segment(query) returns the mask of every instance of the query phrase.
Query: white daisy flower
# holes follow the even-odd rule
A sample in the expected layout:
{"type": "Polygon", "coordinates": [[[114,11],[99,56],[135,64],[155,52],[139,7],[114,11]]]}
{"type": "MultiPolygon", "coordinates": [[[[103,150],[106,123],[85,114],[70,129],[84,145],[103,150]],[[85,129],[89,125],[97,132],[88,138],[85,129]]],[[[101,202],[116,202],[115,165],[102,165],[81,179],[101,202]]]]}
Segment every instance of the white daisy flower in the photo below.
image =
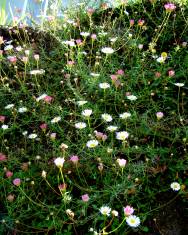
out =
{"type": "Polygon", "coordinates": [[[100,83],[99,86],[101,89],[105,89],[110,88],[110,84],[108,83],[100,83]]]}
{"type": "Polygon", "coordinates": [[[78,106],[81,106],[87,103],[87,101],[77,101],[78,106]]]}
{"type": "Polygon", "coordinates": [[[179,183],[177,182],[173,182],[173,184],[172,182],[170,186],[171,188],[171,189],[175,191],[179,191],[180,189],[181,188],[179,183]]]}
{"type": "Polygon", "coordinates": [[[26,107],[22,107],[18,109],[18,112],[21,113],[27,112],[28,109],[26,107]]]}
{"type": "Polygon", "coordinates": [[[101,49],[102,52],[106,54],[110,54],[114,53],[114,50],[112,48],[108,47],[105,47],[101,49]]]}
{"type": "Polygon", "coordinates": [[[87,142],[86,145],[88,148],[93,148],[97,146],[99,142],[96,140],[91,140],[87,142]]]}
{"type": "Polygon", "coordinates": [[[13,49],[13,46],[11,45],[7,45],[4,49],[4,51],[8,51],[13,49]]]}
{"type": "Polygon", "coordinates": [[[125,112],[121,114],[118,116],[122,119],[126,119],[130,117],[132,115],[128,112],[125,112]]]}
{"type": "Polygon", "coordinates": [[[112,126],[108,126],[107,129],[108,131],[113,132],[117,130],[119,128],[116,126],[110,125],[112,126]]]}
{"type": "Polygon", "coordinates": [[[131,215],[127,217],[126,220],[127,224],[131,227],[135,227],[134,228],[139,226],[140,224],[140,218],[134,215],[131,215]]]}
{"type": "Polygon", "coordinates": [[[186,84],[182,83],[176,83],[173,85],[179,86],[177,87],[182,87],[186,84]]]}
{"type": "Polygon", "coordinates": [[[133,95],[128,95],[127,98],[128,99],[132,101],[138,100],[137,99],[137,97],[133,95]]]}
{"type": "Polygon", "coordinates": [[[59,168],[62,168],[65,161],[65,159],[60,157],[56,158],[54,161],[55,165],[59,168]]]}
{"type": "Polygon", "coordinates": [[[86,117],[90,117],[92,113],[92,110],[90,109],[86,109],[82,111],[82,115],[86,117]]]}
{"type": "Polygon", "coordinates": [[[161,56],[162,57],[159,57],[155,60],[159,63],[164,63],[165,62],[165,58],[161,56]]]}
{"type": "Polygon", "coordinates": [[[102,206],[100,209],[101,214],[106,216],[110,216],[111,208],[107,206],[102,206]]]}
{"type": "Polygon", "coordinates": [[[128,138],[129,134],[127,131],[123,131],[119,132],[116,132],[116,139],[120,140],[124,140],[128,138]]]}
{"type": "Polygon", "coordinates": [[[6,106],[5,105],[5,109],[10,109],[14,107],[14,104],[10,104],[6,106]]]}
{"type": "Polygon", "coordinates": [[[82,122],[78,122],[80,123],[76,123],[75,126],[77,129],[84,129],[86,127],[86,123],[82,122]]]}
{"type": "Polygon", "coordinates": [[[37,134],[34,133],[29,135],[28,136],[29,139],[33,139],[37,138],[37,134]]]}
{"type": "Polygon", "coordinates": [[[51,123],[56,123],[60,121],[61,119],[61,117],[59,116],[56,117],[51,120],[51,123]]]}
{"type": "Polygon", "coordinates": [[[9,126],[4,124],[0,127],[4,130],[5,130],[9,128],[9,126]]]}
{"type": "Polygon", "coordinates": [[[111,115],[110,115],[106,113],[104,114],[101,115],[101,116],[103,120],[107,122],[111,122],[113,120],[111,115]]]}

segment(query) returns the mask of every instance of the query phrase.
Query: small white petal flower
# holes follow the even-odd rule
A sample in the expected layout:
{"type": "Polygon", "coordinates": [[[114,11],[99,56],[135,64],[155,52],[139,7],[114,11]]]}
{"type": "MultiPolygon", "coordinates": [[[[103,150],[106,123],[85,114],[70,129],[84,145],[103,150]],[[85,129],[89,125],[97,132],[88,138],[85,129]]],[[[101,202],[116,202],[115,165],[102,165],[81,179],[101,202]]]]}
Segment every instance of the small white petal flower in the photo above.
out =
{"type": "Polygon", "coordinates": [[[27,108],[26,107],[22,107],[18,109],[18,112],[21,113],[27,112],[27,108]]]}
{"type": "Polygon", "coordinates": [[[173,182],[173,184],[172,182],[170,186],[171,188],[171,189],[175,191],[179,191],[180,189],[181,188],[179,183],[177,182],[173,182]]]}
{"type": "Polygon", "coordinates": [[[97,73],[90,73],[91,76],[95,77],[99,77],[101,75],[97,73]]]}
{"type": "Polygon", "coordinates": [[[86,127],[86,123],[82,122],[78,122],[80,123],[76,123],[75,126],[77,129],[84,129],[86,127]]]}
{"type": "Polygon", "coordinates": [[[22,131],[23,136],[26,136],[28,133],[28,131],[24,131],[23,133],[22,131]]]}
{"type": "Polygon", "coordinates": [[[156,115],[156,116],[159,121],[162,117],[163,119],[164,113],[162,112],[157,112],[156,115]]]}
{"type": "Polygon", "coordinates": [[[36,99],[37,102],[39,102],[39,101],[44,99],[47,95],[48,94],[43,94],[37,98],[36,99]]]}
{"type": "Polygon", "coordinates": [[[87,103],[87,101],[77,101],[78,106],[81,106],[87,103]]]}
{"type": "Polygon", "coordinates": [[[59,116],[56,117],[51,120],[51,123],[56,123],[60,121],[61,119],[61,117],[59,116]]]}
{"type": "Polygon", "coordinates": [[[128,138],[129,134],[129,133],[125,131],[120,131],[122,132],[116,132],[116,139],[120,140],[124,140],[128,138]]]}
{"type": "Polygon", "coordinates": [[[15,50],[19,52],[23,50],[24,49],[20,46],[18,46],[14,49],[17,49],[15,50]]]}
{"type": "Polygon", "coordinates": [[[162,57],[159,57],[155,60],[159,63],[164,63],[165,62],[165,58],[161,56],[162,57]]]}
{"type": "Polygon", "coordinates": [[[173,85],[179,86],[177,87],[182,87],[186,84],[182,83],[176,83],[173,85]]]}
{"type": "Polygon", "coordinates": [[[102,52],[106,54],[110,54],[114,53],[114,50],[112,48],[108,47],[105,47],[101,49],[102,52]]]}
{"type": "Polygon", "coordinates": [[[110,84],[108,83],[100,83],[99,86],[101,89],[105,89],[110,88],[110,84]]]}
{"type": "Polygon", "coordinates": [[[128,112],[125,112],[121,114],[118,116],[122,119],[126,119],[130,117],[132,115],[128,112]]]}
{"type": "Polygon", "coordinates": [[[110,216],[111,208],[107,206],[102,206],[100,209],[101,214],[106,216],[110,216]]]}
{"type": "Polygon", "coordinates": [[[140,224],[140,218],[134,215],[131,215],[127,217],[126,220],[127,224],[131,227],[138,227],[140,224]]]}
{"type": "MultiPolygon", "coordinates": [[[[38,75],[39,74],[40,75],[45,73],[45,70],[41,69],[39,70],[33,70],[29,72],[31,75],[38,75]]],[[[45,97],[44,96],[44,98],[45,98],[45,97]]]]}
{"type": "Polygon", "coordinates": [[[92,110],[91,109],[87,109],[82,111],[82,115],[86,117],[90,117],[92,113],[92,110]]]}
{"type": "Polygon", "coordinates": [[[91,140],[87,142],[86,145],[88,148],[93,148],[97,146],[98,145],[98,141],[96,140],[91,140]]]}
{"type": "Polygon", "coordinates": [[[64,144],[66,143],[61,143],[61,145],[59,147],[63,150],[70,148],[67,146],[69,145],[64,144]]]}
{"type": "Polygon", "coordinates": [[[5,109],[10,109],[14,107],[14,104],[10,104],[6,106],[5,105],[5,109]]]}
{"type": "Polygon", "coordinates": [[[9,128],[9,126],[4,124],[0,127],[4,130],[5,130],[9,128]]]}
{"type": "Polygon", "coordinates": [[[112,38],[110,38],[110,41],[113,42],[117,41],[118,38],[116,37],[112,38]]]}
{"type": "MultiPolygon", "coordinates": [[[[105,32],[99,32],[98,35],[101,36],[105,36],[109,33],[105,32]]],[[[106,48],[106,47],[105,46],[105,48],[106,48]]]]}
{"type": "Polygon", "coordinates": [[[37,134],[33,133],[34,134],[30,134],[28,137],[29,139],[33,139],[37,138],[37,134]]]}
{"type": "Polygon", "coordinates": [[[91,34],[88,32],[81,32],[80,35],[84,37],[87,37],[91,34]]]}
{"type": "Polygon", "coordinates": [[[128,95],[127,98],[128,99],[132,101],[138,100],[137,99],[137,97],[133,95],[128,95]]]}
{"type": "Polygon", "coordinates": [[[118,164],[121,168],[124,168],[127,162],[125,159],[121,159],[119,158],[116,160],[118,164]]]}
{"type": "Polygon", "coordinates": [[[60,157],[56,158],[54,161],[55,165],[59,168],[62,168],[65,161],[65,159],[60,157]]]}
{"type": "Polygon", "coordinates": [[[113,120],[111,115],[110,115],[106,113],[104,114],[101,115],[101,116],[103,120],[107,122],[111,122],[113,120]]]}
{"type": "Polygon", "coordinates": [[[111,126],[113,125],[107,127],[107,129],[108,131],[113,132],[117,130],[119,128],[116,126],[111,126]]]}

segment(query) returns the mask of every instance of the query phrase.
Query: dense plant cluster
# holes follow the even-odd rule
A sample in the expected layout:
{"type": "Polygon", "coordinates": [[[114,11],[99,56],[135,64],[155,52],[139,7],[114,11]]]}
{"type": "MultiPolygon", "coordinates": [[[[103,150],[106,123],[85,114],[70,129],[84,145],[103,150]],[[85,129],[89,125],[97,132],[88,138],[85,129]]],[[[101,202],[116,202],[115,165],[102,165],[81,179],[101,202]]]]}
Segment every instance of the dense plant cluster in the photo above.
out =
{"type": "Polygon", "coordinates": [[[45,24],[45,36],[26,26],[2,27],[0,38],[0,141],[0,170],[1,182],[0,187],[1,209],[0,217],[1,223],[0,228],[1,234],[7,234],[11,231],[16,234],[21,234],[33,232],[37,234],[128,234],[133,232],[140,234],[153,231],[148,222],[155,213],[178,198],[185,207],[188,194],[187,188],[188,160],[187,150],[188,136],[188,100],[187,96],[188,58],[188,24],[187,20],[188,9],[180,4],[156,1],[143,1],[136,4],[127,5],[124,3],[116,8],[109,8],[107,3],[103,3],[98,10],[81,5],[75,10],[63,12],[64,18],[49,17],[45,24]],[[161,203],[159,199],[163,197],[167,199],[161,203]]]}

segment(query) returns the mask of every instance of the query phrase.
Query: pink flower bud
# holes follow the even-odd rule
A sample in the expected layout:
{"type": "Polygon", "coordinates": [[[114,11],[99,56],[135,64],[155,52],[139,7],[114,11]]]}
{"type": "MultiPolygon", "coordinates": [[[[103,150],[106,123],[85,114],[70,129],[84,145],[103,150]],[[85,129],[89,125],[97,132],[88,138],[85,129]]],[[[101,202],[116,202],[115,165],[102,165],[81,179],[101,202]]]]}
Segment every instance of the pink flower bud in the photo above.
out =
{"type": "Polygon", "coordinates": [[[134,211],[133,207],[127,206],[125,207],[124,208],[124,212],[125,216],[129,216],[133,214],[134,212],[134,211]]]}
{"type": "Polygon", "coordinates": [[[58,186],[60,191],[63,190],[61,191],[66,191],[67,185],[68,184],[61,184],[58,186]]]}
{"type": "Polygon", "coordinates": [[[171,3],[168,3],[164,5],[164,9],[165,8],[167,12],[171,12],[175,10],[176,8],[175,4],[171,3]]]}
{"type": "Polygon", "coordinates": [[[155,75],[156,79],[157,78],[161,77],[161,73],[160,72],[156,72],[155,75]]]}
{"type": "Polygon", "coordinates": [[[6,155],[5,155],[2,153],[0,153],[0,161],[6,161],[7,159],[6,155]]]}
{"type": "Polygon", "coordinates": [[[89,195],[87,194],[85,194],[81,196],[83,202],[88,202],[89,200],[89,195]]]}
{"type": "Polygon", "coordinates": [[[138,26],[143,26],[145,22],[144,20],[140,19],[138,21],[138,26]]]}
{"type": "Polygon", "coordinates": [[[51,133],[50,136],[51,139],[54,140],[56,139],[56,135],[58,134],[54,133],[51,133]]]}
{"type": "Polygon", "coordinates": [[[83,43],[81,39],[76,39],[76,44],[78,45],[82,45],[83,43]]]}
{"type": "Polygon", "coordinates": [[[0,117],[0,122],[4,122],[6,117],[2,115],[0,117]]]}
{"type": "Polygon", "coordinates": [[[46,130],[47,129],[47,125],[48,124],[44,123],[40,125],[40,127],[42,130],[46,130]]]}
{"type": "Polygon", "coordinates": [[[34,58],[37,62],[39,59],[39,55],[38,54],[34,54],[34,58]]]}
{"type": "Polygon", "coordinates": [[[9,178],[13,176],[13,172],[9,171],[6,171],[6,177],[9,178]]]}
{"type": "Polygon", "coordinates": [[[163,112],[157,112],[156,115],[158,120],[161,120],[159,119],[163,118],[164,115],[163,112]]]}
{"type": "Polygon", "coordinates": [[[92,40],[96,40],[97,39],[97,35],[95,34],[91,34],[91,38],[92,40]]]}
{"type": "Polygon", "coordinates": [[[22,61],[26,64],[27,63],[29,58],[25,56],[23,58],[22,56],[22,61]]]}
{"type": "Polygon", "coordinates": [[[71,161],[75,164],[77,164],[79,160],[79,157],[75,155],[74,155],[70,157],[70,161],[71,161]]]}
{"type": "Polygon", "coordinates": [[[130,26],[133,26],[134,24],[134,19],[130,19],[130,26]]]}
{"type": "Polygon", "coordinates": [[[47,103],[50,104],[52,102],[53,98],[53,97],[46,95],[48,96],[45,96],[43,100],[47,103]]]}
{"type": "Polygon", "coordinates": [[[21,182],[20,178],[16,178],[13,180],[13,184],[16,186],[20,186],[21,182]]]}
{"type": "Polygon", "coordinates": [[[15,64],[16,64],[17,60],[16,56],[8,56],[8,59],[10,63],[15,64]]]}
{"type": "Polygon", "coordinates": [[[175,75],[175,71],[173,70],[169,70],[168,72],[168,76],[171,77],[173,77],[175,75]]]}
{"type": "Polygon", "coordinates": [[[119,75],[124,75],[124,71],[121,69],[116,72],[118,76],[119,75]]]}
{"type": "Polygon", "coordinates": [[[96,10],[92,8],[89,8],[87,9],[87,13],[90,17],[95,11],[96,10]]]}

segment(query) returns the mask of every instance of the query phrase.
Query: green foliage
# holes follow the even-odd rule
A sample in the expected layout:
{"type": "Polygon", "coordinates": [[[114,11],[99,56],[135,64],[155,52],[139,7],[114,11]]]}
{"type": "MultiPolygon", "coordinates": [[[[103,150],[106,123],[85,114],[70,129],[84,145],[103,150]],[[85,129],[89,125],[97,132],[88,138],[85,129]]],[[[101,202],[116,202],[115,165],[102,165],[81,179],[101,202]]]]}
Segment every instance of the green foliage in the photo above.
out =
{"type": "Polygon", "coordinates": [[[178,5],[174,11],[168,13],[160,1],[153,2],[143,1],[129,5],[121,5],[114,9],[108,8],[104,5],[99,9],[89,13],[82,5],[77,10],[64,12],[65,18],[43,19],[41,27],[46,31],[37,32],[38,29],[13,27],[0,29],[1,35],[0,44],[2,52],[0,56],[0,125],[0,137],[1,141],[0,152],[0,195],[2,203],[1,223],[0,232],[6,234],[11,232],[45,234],[114,234],[151,233],[156,229],[151,222],[154,215],[179,198],[178,207],[185,207],[188,193],[187,171],[188,167],[187,145],[188,141],[187,117],[188,113],[187,84],[187,17],[188,9],[178,5]],[[133,230],[124,209],[128,205],[132,206],[138,222],[133,230]],[[170,184],[178,182],[177,189],[170,184]],[[6,43],[11,40],[12,48],[6,43]],[[84,114],[92,111],[88,116],[84,114]]]}

